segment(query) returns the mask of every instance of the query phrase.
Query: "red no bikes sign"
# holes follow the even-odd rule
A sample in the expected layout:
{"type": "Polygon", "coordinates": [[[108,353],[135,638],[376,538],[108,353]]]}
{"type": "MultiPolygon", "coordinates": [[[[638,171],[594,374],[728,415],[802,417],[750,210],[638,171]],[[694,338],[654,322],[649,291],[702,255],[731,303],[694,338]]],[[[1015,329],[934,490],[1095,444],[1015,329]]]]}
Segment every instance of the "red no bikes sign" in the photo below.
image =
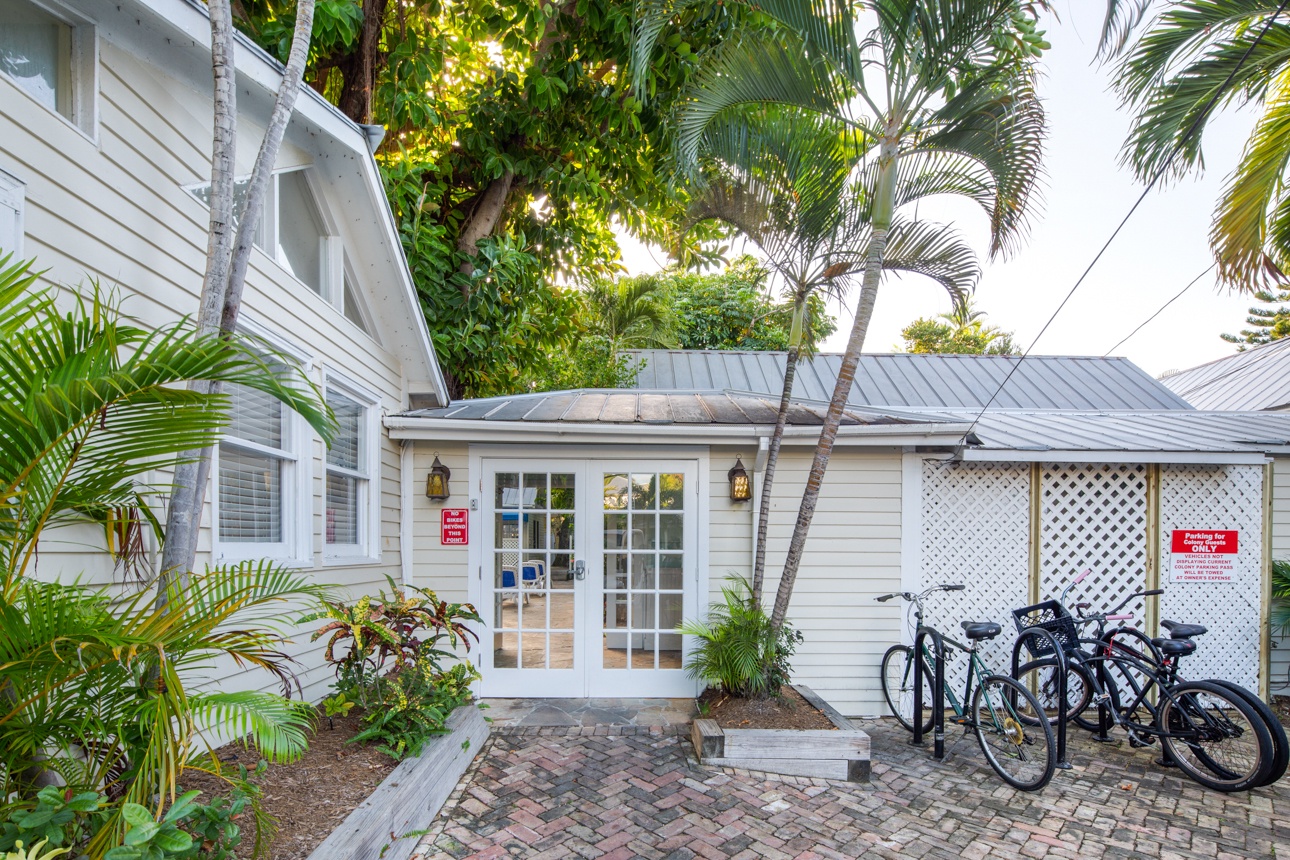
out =
{"type": "Polygon", "coordinates": [[[1176,529],[1172,532],[1170,573],[1172,582],[1232,582],[1235,576],[1235,565],[1239,543],[1239,531],[1230,530],[1176,529]]]}

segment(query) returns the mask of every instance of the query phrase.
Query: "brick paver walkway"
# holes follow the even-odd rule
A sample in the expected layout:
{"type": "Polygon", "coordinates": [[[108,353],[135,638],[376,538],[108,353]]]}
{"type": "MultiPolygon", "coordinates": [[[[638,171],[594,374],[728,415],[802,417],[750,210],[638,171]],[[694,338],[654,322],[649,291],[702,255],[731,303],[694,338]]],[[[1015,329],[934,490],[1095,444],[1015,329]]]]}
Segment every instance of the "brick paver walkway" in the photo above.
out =
{"type": "Polygon", "coordinates": [[[1093,744],[1072,734],[1072,771],[1060,771],[1045,791],[1030,794],[1009,789],[988,769],[975,742],[955,732],[944,763],[931,761],[929,750],[908,747],[906,734],[888,720],[861,724],[873,736],[873,783],[858,785],[721,770],[697,765],[683,728],[498,728],[417,850],[423,860],[476,857],[579,858],[632,858],[774,860],[781,858],[1165,858],[1290,858],[1290,777],[1277,787],[1230,795],[1213,792],[1151,763],[1154,752],[1093,744]]]}

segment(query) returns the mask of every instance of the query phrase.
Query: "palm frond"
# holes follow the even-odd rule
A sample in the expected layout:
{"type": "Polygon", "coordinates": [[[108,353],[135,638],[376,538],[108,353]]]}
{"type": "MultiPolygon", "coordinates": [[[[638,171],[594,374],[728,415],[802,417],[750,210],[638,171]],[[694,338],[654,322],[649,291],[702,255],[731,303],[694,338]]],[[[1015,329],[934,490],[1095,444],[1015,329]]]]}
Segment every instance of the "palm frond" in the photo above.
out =
{"type": "Polygon", "coordinates": [[[282,697],[255,691],[196,694],[190,697],[189,706],[194,720],[201,731],[221,733],[220,741],[230,735],[256,751],[271,763],[289,763],[300,758],[307,746],[307,734],[312,725],[313,710],[305,703],[288,701],[282,697]]]}
{"type": "Polygon", "coordinates": [[[974,289],[981,275],[981,270],[975,253],[958,231],[951,226],[922,221],[914,221],[898,217],[893,223],[888,235],[883,264],[884,271],[901,271],[919,274],[936,281],[944,287],[956,304],[965,301],[974,289]]]}
{"type": "Polygon", "coordinates": [[[1273,258],[1277,247],[1284,249],[1290,245],[1269,242],[1275,223],[1285,217],[1286,202],[1285,183],[1287,167],[1290,162],[1290,72],[1289,68],[1281,76],[1248,140],[1239,164],[1225,186],[1216,211],[1211,231],[1211,242],[1217,263],[1220,282],[1235,288],[1252,292],[1285,281],[1286,277],[1273,258]]]}
{"type": "Polygon", "coordinates": [[[1098,42],[1098,58],[1103,59],[1114,57],[1122,53],[1133,32],[1141,25],[1153,4],[1153,0],[1107,0],[1107,7],[1098,42]]]}

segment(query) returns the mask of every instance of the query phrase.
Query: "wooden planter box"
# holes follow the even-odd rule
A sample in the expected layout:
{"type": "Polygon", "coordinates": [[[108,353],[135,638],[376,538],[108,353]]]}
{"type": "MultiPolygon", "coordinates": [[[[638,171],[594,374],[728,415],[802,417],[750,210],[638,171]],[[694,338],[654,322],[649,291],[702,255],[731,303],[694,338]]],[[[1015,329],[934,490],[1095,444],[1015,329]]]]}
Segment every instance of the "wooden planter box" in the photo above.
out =
{"type": "Polygon", "coordinates": [[[702,763],[786,775],[826,778],[854,782],[869,782],[871,771],[869,737],[805,686],[794,685],[794,689],[834,723],[836,730],[754,729],[723,729],[712,719],[694,719],[692,726],[692,743],[702,763]]]}
{"type": "Polygon", "coordinates": [[[471,762],[482,749],[489,734],[489,727],[477,705],[472,703],[456,708],[446,722],[450,733],[430,739],[420,756],[402,761],[365,801],[355,809],[309,856],[308,860],[406,860],[410,855],[471,762]]]}

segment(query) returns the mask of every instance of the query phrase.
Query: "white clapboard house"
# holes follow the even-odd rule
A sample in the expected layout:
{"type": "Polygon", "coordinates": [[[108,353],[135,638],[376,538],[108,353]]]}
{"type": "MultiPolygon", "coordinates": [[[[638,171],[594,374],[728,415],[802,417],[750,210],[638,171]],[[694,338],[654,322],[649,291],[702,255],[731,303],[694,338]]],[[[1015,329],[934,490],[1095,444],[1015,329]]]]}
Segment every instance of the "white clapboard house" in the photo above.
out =
{"type": "MultiPolygon", "coordinates": [[[[359,128],[306,88],[292,118],[248,280],[244,325],[301,359],[350,429],[331,454],[300,421],[260,398],[241,398],[209,489],[200,561],[275,558],[356,593],[377,591],[388,576],[477,604],[484,618],[480,693],[495,696],[688,696],[698,688],[682,669],[689,643],[674,631],[678,620],[700,616],[728,575],[750,573],[756,506],[785,356],[779,353],[644,353],[636,390],[569,391],[449,403],[370,149],[380,130],[359,128]],[[751,500],[732,499],[740,466],[752,483],[751,500]]],[[[1270,645],[1265,624],[1269,560],[1290,548],[1290,474],[1277,455],[1290,454],[1290,416],[1199,411],[1124,359],[1037,358],[1026,361],[983,416],[978,414],[1017,360],[1001,357],[874,355],[862,361],[805,554],[790,618],[806,637],[794,661],[796,676],[848,715],[880,713],[879,658],[907,634],[903,607],[873,597],[936,582],[962,581],[968,589],[933,605],[933,622],[953,631],[964,618],[1009,621],[1011,609],[1054,594],[1070,576],[1092,567],[1086,598],[1101,604],[1136,588],[1164,585],[1166,596],[1132,608],[1150,631],[1166,616],[1205,623],[1213,630],[1191,669],[1267,689],[1270,645]],[[1231,534],[1218,573],[1205,580],[1192,559],[1172,550],[1175,531],[1231,534]]],[[[158,325],[194,312],[204,266],[211,127],[209,24],[202,4],[191,0],[0,0],[0,249],[36,258],[50,282],[115,285],[135,318],[158,325]]],[[[772,503],[769,586],[773,590],[839,358],[820,356],[802,365],[772,503]]],[[[248,172],[282,69],[272,58],[238,40],[239,171],[248,172]]],[[[91,530],[72,529],[42,546],[38,574],[110,582],[113,573],[91,530]]],[[[331,674],[303,635],[295,645],[308,695],[319,698],[331,674]]],[[[229,672],[225,685],[268,684],[229,672]]]]}
{"type": "MultiPolygon", "coordinates": [[[[401,447],[383,432],[382,417],[417,403],[446,403],[445,390],[370,147],[373,139],[309,88],[303,89],[287,132],[246,285],[243,326],[301,361],[347,427],[331,456],[305,423],[264,396],[235,398],[236,428],[218,448],[198,563],[268,557],[312,571],[319,580],[373,593],[409,564],[402,484],[407,463],[401,447]]],[[[35,259],[47,282],[76,286],[93,279],[122,296],[123,311],[146,323],[165,324],[196,313],[205,264],[212,125],[210,26],[203,4],[181,0],[0,0],[0,250],[35,259]]],[[[238,172],[249,174],[281,75],[280,64],[241,38],[236,56],[239,113],[238,172]]],[[[37,573],[109,582],[113,574],[105,553],[84,551],[102,546],[102,531],[71,529],[42,545],[37,573]]],[[[320,696],[331,674],[302,636],[303,682],[320,696]]]]}

